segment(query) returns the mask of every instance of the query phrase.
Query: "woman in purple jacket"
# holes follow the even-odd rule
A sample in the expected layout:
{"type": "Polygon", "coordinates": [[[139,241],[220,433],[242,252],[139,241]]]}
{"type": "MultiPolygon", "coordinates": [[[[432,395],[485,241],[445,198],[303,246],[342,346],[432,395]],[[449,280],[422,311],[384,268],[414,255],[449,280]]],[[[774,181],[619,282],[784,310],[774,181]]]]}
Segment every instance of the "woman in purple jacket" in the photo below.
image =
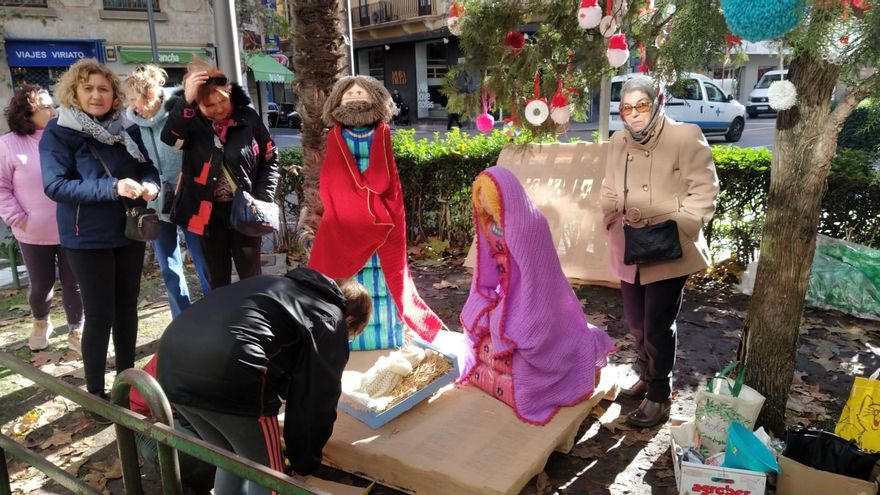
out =
{"type": "Polygon", "coordinates": [[[54,328],[49,317],[57,266],[62,287],[62,299],[67,318],[68,342],[70,348],[80,352],[83,323],[83,310],[79,286],[61,247],[56,219],[56,205],[43,191],[38,145],[45,126],[57,115],[47,91],[35,85],[25,85],[11,99],[4,113],[11,132],[0,137],[0,218],[11,227],[13,235],[18,241],[28,274],[30,287],[28,297],[33,317],[33,329],[27,345],[34,351],[47,348],[54,328]]]}

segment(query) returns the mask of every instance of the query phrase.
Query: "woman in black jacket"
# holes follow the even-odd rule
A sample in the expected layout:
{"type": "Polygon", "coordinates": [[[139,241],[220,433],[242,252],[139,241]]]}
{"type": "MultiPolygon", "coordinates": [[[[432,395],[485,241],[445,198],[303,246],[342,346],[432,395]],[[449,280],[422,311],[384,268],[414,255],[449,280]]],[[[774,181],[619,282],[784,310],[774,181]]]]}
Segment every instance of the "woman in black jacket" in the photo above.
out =
{"type": "Polygon", "coordinates": [[[184,151],[182,169],[171,211],[171,221],[202,237],[203,250],[212,289],[226,285],[231,281],[231,263],[234,262],[240,279],[259,275],[261,238],[244,235],[232,228],[229,220],[235,190],[240,187],[249,192],[258,200],[273,202],[278,179],[277,158],[273,140],[256,111],[249,106],[250,100],[239,85],[230,82],[224,74],[212,66],[200,61],[189,65],[184,81],[184,98],[177,99],[162,133],[162,142],[184,151]]]}
{"type": "MultiPolygon", "coordinates": [[[[348,341],[362,331],[371,315],[372,301],[365,287],[351,279],[336,282],[315,271],[302,268],[291,271],[284,276],[258,276],[211,292],[174,319],[161,338],[158,354],[158,380],[169,399],[204,440],[280,471],[283,465],[277,416],[283,400],[286,404],[283,436],[292,468],[296,474],[305,476],[315,471],[321,463],[323,448],[331,434],[336,417],[336,407],[341,391],[341,377],[349,356],[348,341]]],[[[218,468],[213,491],[219,495],[230,493],[264,494],[268,490],[218,468]]]]}

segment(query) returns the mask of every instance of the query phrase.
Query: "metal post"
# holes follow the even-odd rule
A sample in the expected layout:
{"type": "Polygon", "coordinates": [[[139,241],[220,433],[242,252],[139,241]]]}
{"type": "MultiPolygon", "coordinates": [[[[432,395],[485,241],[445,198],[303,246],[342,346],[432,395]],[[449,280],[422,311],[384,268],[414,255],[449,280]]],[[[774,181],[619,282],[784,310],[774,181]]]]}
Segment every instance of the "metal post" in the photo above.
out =
{"type": "MultiPolygon", "coordinates": [[[[17,443],[7,436],[0,434],[0,452],[7,451],[11,457],[15,457],[45,474],[60,485],[77,495],[100,495],[101,493],[92,487],[31,450],[17,443]]],[[[10,485],[9,487],[7,466],[4,454],[0,459],[0,464],[7,477],[5,487],[0,473],[0,495],[11,495],[10,485]]]]}
{"type": "Polygon", "coordinates": [[[352,23],[351,0],[346,0],[347,14],[347,21],[349,44],[349,49],[350,67],[351,75],[354,76],[356,75],[354,54],[354,47],[353,28],[352,23]]]}
{"type": "Polygon", "coordinates": [[[599,118],[599,123],[598,138],[599,142],[607,142],[609,138],[610,105],[611,81],[610,76],[603,76],[600,83],[599,118]]]}
{"type": "Polygon", "coordinates": [[[0,495],[12,495],[9,476],[6,456],[4,448],[0,448],[0,495]]]}
{"type": "MultiPolygon", "coordinates": [[[[152,417],[158,422],[173,428],[173,416],[170,404],[157,381],[145,371],[138,369],[127,369],[117,376],[111,391],[111,399],[114,404],[125,407],[129,404],[130,387],[134,385],[144,398],[151,411],[152,417]]],[[[142,490],[140,482],[140,474],[136,444],[133,431],[116,423],[117,442],[123,470],[123,476],[127,494],[134,493],[128,489],[130,485],[138,491],[142,490]]],[[[183,492],[180,478],[180,470],[177,451],[168,445],[156,442],[159,460],[163,494],[168,495],[179,495],[183,492]]]]}
{"type": "Polygon", "coordinates": [[[240,45],[234,0],[214,0],[214,28],[217,46],[217,60],[219,69],[233,82],[241,84],[242,80],[242,73],[240,55],[240,45]]]}
{"type": "Polygon", "coordinates": [[[148,23],[153,64],[159,65],[159,59],[155,27],[155,22],[153,4],[153,0],[146,0],[148,19],[148,23]]]}

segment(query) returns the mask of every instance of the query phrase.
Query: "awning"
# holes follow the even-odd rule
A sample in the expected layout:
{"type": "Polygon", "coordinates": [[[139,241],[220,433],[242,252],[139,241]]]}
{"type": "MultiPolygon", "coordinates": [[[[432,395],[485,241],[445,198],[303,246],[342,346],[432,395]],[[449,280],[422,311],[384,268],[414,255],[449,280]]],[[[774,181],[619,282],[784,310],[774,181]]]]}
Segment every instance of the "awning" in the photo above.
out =
{"type": "Polygon", "coordinates": [[[282,65],[269,55],[259,54],[254,54],[247,57],[246,65],[252,70],[255,80],[260,82],[279,83],[292,83],[295,74],[282,65]]]}
{"type": "MultiPolygon", "coordinates": [[[[158,61],[160,65],[184,65],[190,62],[196,56],[203,60],[212,60],[214,55],[205,48],[174,48],[158,47],[158,61]]],[[[148,46],[144,47],[138,46],[119,46],[119,58],[122,63],[153,63],[151,48],[148,46]]]]}

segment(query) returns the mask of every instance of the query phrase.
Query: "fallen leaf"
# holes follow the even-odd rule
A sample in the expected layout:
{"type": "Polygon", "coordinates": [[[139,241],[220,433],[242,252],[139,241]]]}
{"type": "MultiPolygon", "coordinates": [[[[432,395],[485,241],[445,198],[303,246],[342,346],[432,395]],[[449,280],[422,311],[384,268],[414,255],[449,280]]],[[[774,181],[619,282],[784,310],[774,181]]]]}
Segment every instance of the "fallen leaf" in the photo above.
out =
{"type": "Polygon", "coordinates": [[[536,481],[536,489],[540,492],[547,490],[551,485],[550,478],[546,471],[542,471],[542,472],[538,474],[536,481]]]}
{"type": "Polygon", "coordinates": [[[50,364],[60,363],[63,358],[63,354],[60,352],[51,352],[41,351],[34,354],[31,360],[32,364],[37,367],[41,367],[45,365],[50,364]]]}
{"type": "Polygon", "coordinates": [[[72,439],[72,431],[68,431],[61,429],[56,429],[50,437],[40,443],[39,448],[43,450],[47,449],[53,446],[62,446],[70,443],[72,439]]]}
{"type": "Polygon", "coordinates": [[[444,279],[441,282],[433,284],[433,288],[436,289],[440,290],[450,288],[454,289],[458,289],[459,287],[458,285],[451,283],[444,279]]]}
{"type": "Polygon", "coordinates": [[[571,450],[570,455],[586,460],[598,459],[605,455],[606,450],[599,441],[594,440],[575,445],[575,447],[571,450]]]}
{"type": "Polygon", "coordinates": [[[812,361],[820,365],[828,372],[839,372],[839,364],[837,361],[833,361],[829,359],[820,358],[818,359],[812,359],[812,361]]]}

